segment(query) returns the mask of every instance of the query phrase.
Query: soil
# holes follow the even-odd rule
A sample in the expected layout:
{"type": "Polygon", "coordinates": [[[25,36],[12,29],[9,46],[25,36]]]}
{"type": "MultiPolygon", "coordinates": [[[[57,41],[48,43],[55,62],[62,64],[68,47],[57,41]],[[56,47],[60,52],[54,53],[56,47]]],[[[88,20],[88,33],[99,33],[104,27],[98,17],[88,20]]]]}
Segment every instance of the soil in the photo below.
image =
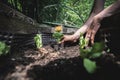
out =
{"type": "Polygon", "coordinates": [[[120,75],[120,56],[115,56],[115,55],[110,53],[106,53],[100,58],[96,60],[98,65],[100,66],[95,73],[91,74],[88,73],[83,66],[82,61],[82,60],[80,57],[79,47],[78,45],[70,46],[65,47],[58,50],[57,51],[49,45],[48,45],[38,50],[34,49],[28,49],[21,51],[17,51],[7,56],[1,56],[0,59],[0,80],[67,80],[65,79],[72,80],[120,80],[119,73],[120,75]]]}

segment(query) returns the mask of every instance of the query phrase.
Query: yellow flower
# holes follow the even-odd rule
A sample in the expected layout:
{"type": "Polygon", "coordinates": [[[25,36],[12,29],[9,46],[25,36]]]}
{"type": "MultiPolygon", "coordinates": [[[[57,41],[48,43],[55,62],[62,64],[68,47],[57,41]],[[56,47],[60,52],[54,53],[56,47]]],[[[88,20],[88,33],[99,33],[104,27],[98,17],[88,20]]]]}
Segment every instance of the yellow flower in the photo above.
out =
{"type": "Polygon", "coordinates": [[[58,32],[62,31],[62,26],[60,25],[55,27],[55,31],[58,32]]]}

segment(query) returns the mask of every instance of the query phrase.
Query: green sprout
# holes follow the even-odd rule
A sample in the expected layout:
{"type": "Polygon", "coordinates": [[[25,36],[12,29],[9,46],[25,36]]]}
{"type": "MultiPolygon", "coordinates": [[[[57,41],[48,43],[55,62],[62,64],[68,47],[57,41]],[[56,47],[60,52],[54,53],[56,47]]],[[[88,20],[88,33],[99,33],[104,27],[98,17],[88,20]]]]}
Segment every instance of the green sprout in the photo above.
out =
{"type": "Polygon", "coordinates": [[[59,43],[63,37],[63,33],[61,32],[62,30],[62,26],[57,26],[56,25],[55,30],[52,36],[53,36],[53,39],[54,37],[57,41],[59,43]]]}
{"type": "Polygon", "coordinates": [[[84,37],[82,33],[80,36],[79,42],[80,48],[80,54],[82,59],[83,57],[83,65],[88,72],[90,73],[94,73],[96,71],[97,67],[95,60],[94,62],[93,59],[98,58],[102,55],[102,51],[103,51],[105,46],[104,43],[105,42],[95,42],[94,45],[90,46],[92,47],[87,47],[88,43],[88,42],[84,37]]]}
{"type": "Polygon", "coordinates": [[[35,35],[34,39],[36,46],[38,49],[42,47],[43,46],[42,41],[42,35],[40,34],[36,34],[36,37],[35,35]]]}
{"type": "Polygon", "coordinates": [[[63,36],[64,35],[60,32],[54,32],[52,36],[56,39],[58,43],[60,42],[63,36]]]}
{"type": "Polygon", "coordinates": [[[5,43],[0,41],[0,55],[6,55],[10,50],[10,46],[6,45],[5,43]]]}

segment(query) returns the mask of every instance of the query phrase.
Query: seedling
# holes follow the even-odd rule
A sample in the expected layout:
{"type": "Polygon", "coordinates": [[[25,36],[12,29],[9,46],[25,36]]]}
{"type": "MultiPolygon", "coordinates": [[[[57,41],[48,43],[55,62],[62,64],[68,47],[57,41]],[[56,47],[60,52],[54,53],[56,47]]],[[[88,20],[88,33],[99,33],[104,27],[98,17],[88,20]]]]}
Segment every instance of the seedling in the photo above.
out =
{"type": "Polygon", "coordinates": [[[53,36],[54,39],[55,37],[57,44],[53,46],[55,46],[55,50],[61,49],[65,46],[64,45],[62,42],[60,45],[60,42],[63,37],[62,29],[63,31],[62,26],[56,26],[54,32],[52,36],[53,36]]]}
{"type": "Polygon", "coordinates": [[[57,42],[58,43],[59,43],[63,36],[62,30],[62,26],[56,26],[54,32],[52,36],[54,37],[52,38],[55,38],[57,42]]]}
{"type": "Polygon", "coordinates": [[[105,46],[104,47],[104,42],[95,42],[94,45],[90,46],[92,47],[87,47],[88,43],[88,41],[86,41],[86,40],[83,36],[83,34],[82,33],[79,40],[80,50],[80,54],[82,59],[83,57],[83,64],[86,70],[90,73],[94,73],[96,71],[97,67],[95,60],[94,62],[93,59],[98,58],[102,55],[102,52],[105,46]]]}
{"type": "Polygon", "coordinates": [[[0,41],[0,56],[3,55],[7,55],[5,54],[9,53],[10,50],[10,46],[6,45],[5,43],[0,41]]]}
{"type": "Polygon", "coordinates": [[[37,49],[41,48],[43,46],[42,41],[42,35],[40,34],[36,34],[36,37],[35,35],[34,39],[37,49]]]}

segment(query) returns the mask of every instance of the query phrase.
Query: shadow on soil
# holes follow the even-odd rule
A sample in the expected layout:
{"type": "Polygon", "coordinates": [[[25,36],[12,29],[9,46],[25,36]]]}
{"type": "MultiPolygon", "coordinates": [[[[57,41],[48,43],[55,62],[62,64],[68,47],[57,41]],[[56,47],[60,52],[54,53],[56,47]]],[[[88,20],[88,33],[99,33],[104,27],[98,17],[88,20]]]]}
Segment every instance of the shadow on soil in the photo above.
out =
{"type": "Polygon", "coordinates": [[[106,60],[102,58],[102,61],[98,61],[101,65],[100,64],[101,68],[97,70],[98,71],[93,74],[88,74],[84,68],[82,64],[82,59],[78,58],[80,57],[74,57],[76,58],[66,59],[59,59],[51,62],[44,66],[36,65],[31,67],[33,68],[27,72],[28,76],[34,80],[118,80],[120,79],[119,74],[120,74],[120,70],[119,66],[114,64],[111,60],[108,59],[107,63],[106,64],[106,60]]]}

